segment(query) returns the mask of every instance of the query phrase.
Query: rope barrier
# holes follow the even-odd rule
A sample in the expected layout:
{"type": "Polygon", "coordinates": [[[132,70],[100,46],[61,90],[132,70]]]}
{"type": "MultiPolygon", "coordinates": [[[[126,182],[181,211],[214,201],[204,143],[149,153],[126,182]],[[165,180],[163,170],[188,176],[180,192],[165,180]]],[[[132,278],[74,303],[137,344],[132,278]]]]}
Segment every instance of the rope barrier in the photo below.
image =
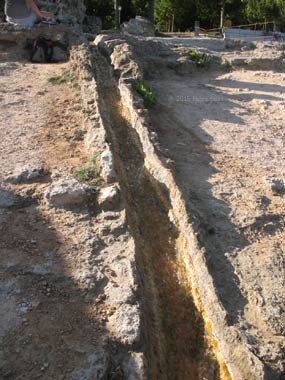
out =
{"type": "Polygon", "coordinates": [[[259,25],[264,25],[273,24],[274,26],[275,22],[273,21],[271,22],[264,22],[260,23],[256,22],[258,23],[248,24],[240,25],[236,26],[224,27],[224,29],[234,29],[236,28],[247,27],[259,25]]]}

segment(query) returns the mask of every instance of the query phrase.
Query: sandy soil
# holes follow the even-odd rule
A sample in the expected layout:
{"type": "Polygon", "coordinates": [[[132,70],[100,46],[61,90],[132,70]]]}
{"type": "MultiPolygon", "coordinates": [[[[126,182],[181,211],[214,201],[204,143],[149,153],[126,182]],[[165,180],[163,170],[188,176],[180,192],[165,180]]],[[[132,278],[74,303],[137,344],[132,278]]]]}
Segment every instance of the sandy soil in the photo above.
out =
{"type": "Polygon", "coordinates": [[[285,321],[284,306],[285,302],[284,293],[285,278],[284,265],[285,254],[284,193],[274,194],[266,177],[271,176],[285,179],[285,128],[285,116],[284,73],[277,73],[269,71],[257,71],[237,70],[226,73],[215,69],[198,69],[191,74],[178,77],[169,69],[148,82],[157,95],[159,104],[152,113],[153,128],[158,135],[162,149],[171,160],[176,179],[187,200],[190,214],[197,215],[201,225],[200,241],[206,247],[208,266],[218,289],[220,298],[229,315],[229,322],[237,326],[244,333],[249,344],[253,350],[266,364],[284,373],[284,337],[285,321]]]}

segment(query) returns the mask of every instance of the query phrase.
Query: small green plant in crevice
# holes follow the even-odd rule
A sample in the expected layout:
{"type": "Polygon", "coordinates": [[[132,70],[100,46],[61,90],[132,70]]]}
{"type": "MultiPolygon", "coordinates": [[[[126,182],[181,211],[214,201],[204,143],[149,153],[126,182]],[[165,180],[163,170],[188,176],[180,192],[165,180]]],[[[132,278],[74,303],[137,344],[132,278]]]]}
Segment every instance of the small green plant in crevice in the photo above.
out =
{"type": "Polygon", "coordinates": [[[100,175],[99,177],[100,172],[99,167],[98,160],[97,160],[101,152],[97,152],[99,153],[94,154],[88,161],[86,165],[74,169],[74,175],[77,180],[81,182],[87,182],[91,184],[95,184],[100,181],[100,175]]]}
{"type": "Polygon", "coordinates": [[[199,53],[198,51],[190,49],[188,52],[188,56],[189,55],[191,60],[195,63],[197,67],[205,67],[209,65],[210,63],[211,57],[208,55],[204,53],[199,53]]]}
{"type": "Polygon", "coordinates": [[[135,89],[137,92],[137,93],[141,95],[144,100],[146,105],[150,106],[154,106],[157,102],[157,99],[155,95],[151,89],[146,85],[144,81],[138,81],[135,85],[135,89]]]}
{"type": "Polygon", "coordinates": [[[77,168],[74,170],[75,178],[79,181],[87,182],[94,179],[96,177],[97,173],[94,167],[89,165],[85,165],[87,166],[84,166],[77,168]]]}
{"type": "Polygon", "coordinates": [[[88,162],[91,164],[96,165],[94,166],[98,167],[98,159],[100,156],[102,152],[98,152],[94,154],[92,154],[94,155],[90,158],[88,162]]]}
{"type": "Polygon", "coordinates": [[[57,76],[53,76],[48,79],[48,82],[54,84],[58,84],[69,83],[73,81],[74,81],[75,77],[70,73],[64,73],[61,75],[57,76]]]}

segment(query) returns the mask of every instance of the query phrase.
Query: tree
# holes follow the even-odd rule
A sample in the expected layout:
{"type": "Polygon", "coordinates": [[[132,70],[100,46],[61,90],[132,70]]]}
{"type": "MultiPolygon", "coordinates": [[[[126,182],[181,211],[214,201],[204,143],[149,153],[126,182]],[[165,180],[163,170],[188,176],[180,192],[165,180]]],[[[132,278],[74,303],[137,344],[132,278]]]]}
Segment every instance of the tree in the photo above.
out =
{"type": "Polygon", "coordinates": [[[220,25],[220,18],[221,4],[220,0],[213,0],[209,1],[205,0],[195,0],[197,11],[197,18],[201,23],[201,25],[205,28],[218,28],[220,25]]]}
{"type": "Polygon", "coordinates": [[[154,12],[155,0],[149,0],[149,13],[148,17],[149,19],[153,24],[154,20],[154,12]]]}
{"type": "Polygon", "coordinates": [[[131,2],[136,15],[139,15],[144,17],[148,17],[149,15],[149,10],[150,4],[149,0],[132,0],[131,2]]]}
{"type": "Polygon", "coordinates": [[[269,20],[271,21],[276,20],[280,18],[282,14],[282,10],[284,10],[284,0],[259,0],[261,1],[255,0],[247,0],[245,9],[247,18],[251,22],[256,22],[265,20],[269,20]]]}
{"type": "Polygon", "coordinates": [[[169,25],[171,19],[174,13],[174,11],[171,0],[156,0],[154,10],[154,15],[156,23],[157,28],[162,31],[166,31],[166,32],[170,30],[169,25]]]}
{"type": "Polygon", "coordinates": [[[224,25],[225,8],[225,0],[221,0],[221,11],[220,24],[220,28],[222,29],[224,25]]]}
{"type": "MultiPolygon", "coordinates": [[[[234,25],[250,23],[261,22],[265,20],[279,22],[285,29],[285,0],[118,0],[119,5],[122,6],[121,21],[125,21],[136,15],[147,17],[152,21],[154,20],[157,28],[162,31],[171,30],[173,25],[176,31],[181,30],[193,29],[195,20],[199,20],[202,27],[206,29],[215,28],[219,28],[223,20],[230,19],[234,25]]],[[[110,28],[114,26],[114,0],[85,0],[88,14],[94,14],[102,18],[104,28],[110,28]]]]}
{"type": "Polygon", "coordinates": [[[175,28],[175,30],[185,30],[193,28],[194,22],[196,18],[196,6],[194,0],[156,0],[154,9],[155,19],[156,25],[159,30],[164,31],[170,31],[172,28],[172,24],[175,28]]]}

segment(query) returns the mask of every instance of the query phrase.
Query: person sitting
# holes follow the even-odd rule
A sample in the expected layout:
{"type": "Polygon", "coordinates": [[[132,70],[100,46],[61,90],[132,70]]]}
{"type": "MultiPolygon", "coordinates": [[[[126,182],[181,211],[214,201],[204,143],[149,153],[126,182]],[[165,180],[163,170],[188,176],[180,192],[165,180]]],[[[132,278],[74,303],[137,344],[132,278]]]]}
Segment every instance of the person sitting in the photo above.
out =
{"type": "Polygon", "coordinates": [[[52,13],[40,11],[34,0],[5,0],[5,13],[7,22],[29,28],[33,26],[35,23],[48,20],[51,24],[55,24],[55,17],[52,13]]]}

